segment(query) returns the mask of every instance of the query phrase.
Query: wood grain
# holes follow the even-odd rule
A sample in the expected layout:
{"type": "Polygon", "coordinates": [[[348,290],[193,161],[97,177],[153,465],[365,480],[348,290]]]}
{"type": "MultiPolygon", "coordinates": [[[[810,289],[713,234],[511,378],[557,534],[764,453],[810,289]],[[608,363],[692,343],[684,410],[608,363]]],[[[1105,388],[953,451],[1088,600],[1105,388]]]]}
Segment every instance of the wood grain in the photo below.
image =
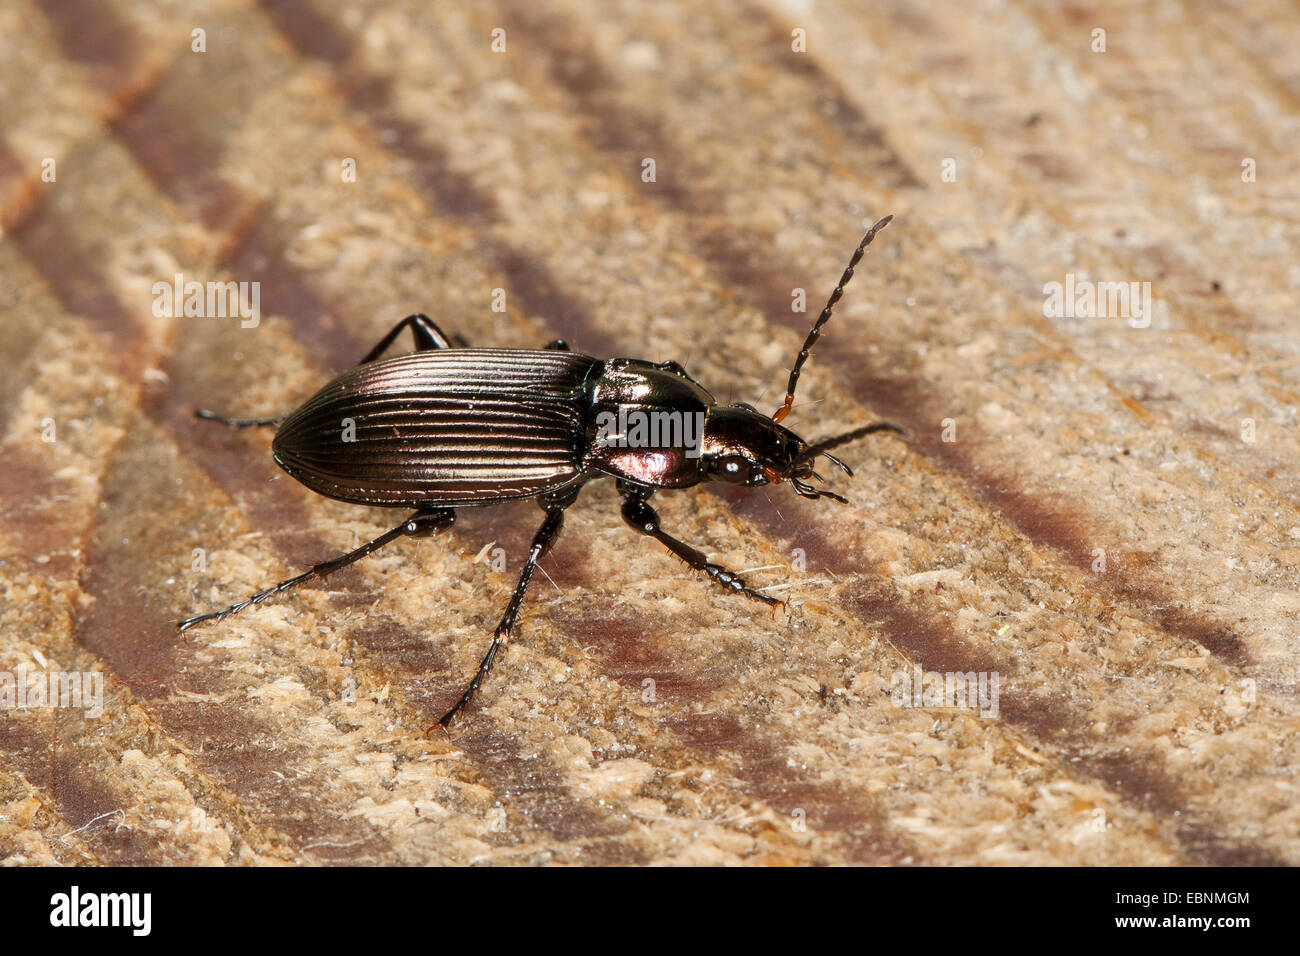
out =
{"type": "Polygon", "coordinates": [[[660,3],[218,3],[13,0],[0,8],[0,423],[0,668],[103,674],[104,714],[54,707],[0,712],[0,856],[6,863],[1265,864],[1300,862],[1297,756],[1300,583],[1300,339],[1297,335],[1300,21],[1285,3],[1001,5],[734,0],[660,3]],[[884,418],[909,430],[844,450],[857,476],[831,480],[851,504],[803,502],[785,489],[700,491],[656,498],[667,528],[791,603],[775,617],[721,593],[623,526],[610,482],[589,485],[526,603],[519,634],[466,723],[449,739],[422,733],[455,697],[481,657],[541,514],[530,502],[464,514],[447,536],[398,543],[331,580],[179,638],[172,622],[229,603],[386,530],[394,516],[313,497],[269,460],[270,436],[193,421],[196,405],[244,416],[282,414],[353,363],[403,315],[420,310],[479,347],[535,347],[561,336],[588,353],[679,360],[721,398],[775,407],[801,338],[869,220],[896,214],[869,251],[804,375],[790,426],[811,439],[884,418]],[[152,287],[185,278],[259,283],[262,320],[157,317],[152,287]],[[1044,286],[1076,281],[1151,283],[1151,321],[1045,315],[1044,286]],[[998,713],[897,703],[893,690],[916,673],[997,675],[998,713]]]}

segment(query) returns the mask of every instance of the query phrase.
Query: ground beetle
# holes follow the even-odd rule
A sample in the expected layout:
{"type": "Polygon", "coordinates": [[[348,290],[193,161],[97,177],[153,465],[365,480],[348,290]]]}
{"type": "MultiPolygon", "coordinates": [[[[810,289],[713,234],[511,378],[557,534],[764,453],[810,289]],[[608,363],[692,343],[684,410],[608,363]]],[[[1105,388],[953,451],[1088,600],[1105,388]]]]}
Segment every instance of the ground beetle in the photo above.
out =
{"type": "Polygon", "coordinates": [[[818,455],[853,474],[829,449],[881,430],[902,431],[897,425],[878,423],[809,444],[780,424],[790,411],[801,370],[867,246],[892,217],[885,217],[870,227],[806,339],[790,373],[784,402],[770,418],[745,403],[721,405],[676,362],[655,363],[621,358],[606,361],[573,352],[559,339],[541,350],[468,348],[452,340],[422,313],[400,321],[355,368],[331,382],[295,412],[278,419],[228,419],[200,409],[198,416],[233,426],[280,425],[272,445],[275,461],[292,477],[322,495],[357,504],[415,509],[406,521],[355,550],[280,583],[222,611],[189,618],[178,625],[182,631],[209,619],[219,620],[309,580],[340,569],[403,536],[425,537],[451,528],[457,509],[535,497],[546,515],[485,657],[465,692],[439,722],[445,729],[472,700],[510,636],[533,571],[559,534],[564,512],[588,480],[612,475],[623,499],[622,518],[638,532],[655,538],[687,564],[733,592],[774,607],[782,605],[663,530],[649,499],[657,489],[678,489],[713,480],[749,487],[787,481],[802,498],[847,499],[809,484],[818,455]],[[417,351],[381,361],[382,353],[409,327],[417,351]]]}

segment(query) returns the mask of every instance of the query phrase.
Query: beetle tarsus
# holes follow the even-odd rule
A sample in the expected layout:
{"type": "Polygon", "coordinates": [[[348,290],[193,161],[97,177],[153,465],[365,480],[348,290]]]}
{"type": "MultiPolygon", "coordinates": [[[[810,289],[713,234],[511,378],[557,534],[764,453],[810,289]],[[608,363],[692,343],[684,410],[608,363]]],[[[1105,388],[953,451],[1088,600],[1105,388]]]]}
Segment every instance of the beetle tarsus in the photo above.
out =
{"type": "Polygon", "coordinates": [[[457,702],[437,723],[444,728],[450,728],[456,718],[472,701],[490,672],[500,649],[508,645],[519,610],[537,564],[549,551],[562,529],[564,510],[577,498],[575,492],[560,501],[554,501],[544,504],[548,513],[533,541],[519,579],[506,610],[496,628],[492,642],[470,684],[457,702]]]}
{"type": "Polygon", "coordinates": [[[622,515],[626,523],[640,533],[654,538],[693,569],[703,572],[712,580],[732,592],[774,607],[785,603],[748,587],[743,579],[736,574],[717,564],[709,562],[703,553],[662,530],[657,512],[650,506],[644,493],[630,492],[625,494],[622,510],[622,515]]]}
{"type": "Polygon", "coordinates": [[[241,428],[271,426],[277,426],[283,422],[286,416],[267,418],[238,419],[225,417],[206,409],[196,409],[194,413],[196,417],[204,420],[213,421],[235,428],[241,428]]]}
{"type": "Polygon", "coordinates": [[[498,652],[507,643],[498,632],[494,637],[493,641],[469,685],[457,702],[449,711],[440,718],[437,725],[449,732],[459,715],[471,702],[491,670],[498,652]]]}
{"type": "Polygon", "coordinates": [[[209,620],[220,621],[249,607],[261,603],[271,596],[291,589],[316,577],[323,577],[353,563],[403,536],[424,537],[447,530],[454,523],[455,511],[448,509],[433,511],[417,512],[401,524],[356,549],[332,560],[320,563],[300,574],[254,594],[247,599],[222,610],[192,617],[177,623],[178,630],[183,631],[209,620]]]}

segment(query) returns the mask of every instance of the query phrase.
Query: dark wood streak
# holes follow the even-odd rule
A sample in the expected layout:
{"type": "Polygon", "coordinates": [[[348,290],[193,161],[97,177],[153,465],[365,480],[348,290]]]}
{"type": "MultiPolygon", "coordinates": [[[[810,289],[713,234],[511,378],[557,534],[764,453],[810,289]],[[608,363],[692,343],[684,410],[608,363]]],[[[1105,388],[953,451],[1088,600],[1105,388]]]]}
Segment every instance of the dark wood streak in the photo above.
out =
{"type": "Polygon", "coordinates": [[[912,169],[888,140],[884,131],[854,103],[841,83],[824,69],[814,53],[795,54],[791,48],[790,25],[779,23],[769,10],[752,0],[741,0],[745,20],[764,24],[766,28],[766,61],[798,77],[805,83],[818,89],[824,96],[823,102],[830,125],[853,144],[855,156],[864,150],[869,157],[866,165],[883,175],[880,189],[922,189],[927,185],[912,169]]]}
{"type": "Polygon", "coordinates": [[[68,718],[55,711],[52,716],[26,716],[0,720],[0,751],[9,767],[19,772],[32,787],[47,793],[68,827],[69,832],[82,829],[66,847],[52,846],[51,850],[59,857],[72,853],[77,841],[115,865],[158,865],[166,861],[160,837],[117,825],[121,820],[115,816],[106,818],[101,825],[93,825],[93,820],[122,807],[122,799],[108,788],[95,774],[95,766],[103,758],[91,748],[74,746],[51,747],[52,734],[57,734],[57,722],[68,718]]]}
{"type": "Polygon", "coordinates": [[[645,678],[656,681],[657,706],[666,712],[659,725],[670,735],[669,752],[677,746],[692,754],[716,755],[721,751],[737,754],[738,762],[727,761],[730,769],[745,785],[747,791],[778,813],[789,814],[797,808],[806,809],[811,829],[836,834],[850,862],[876,865],[921,861],[923,855],[911,840],[891,827],[878,799],[866,793],[851,791],[839,784],[814,781],[789,762],[789,750],[798,741],[776,736],[771,728],[743,728],[736,717],[726,714],[697,714],[685,706],[708,698],[716,683],[727,683],[729,676],[688,670],[661,645],[661,622],[621,616],[616,612],[584,607],[558,609],[550,616],[569,633],[584,635],[584,643],[593,649],[603,672],[637,695],[645,678]]]}
{"type": "Polygon", "coordinates": [[[457,747],[465,753],[493,791],[500,795],[508,820],[513,813],[519,813],[529,824],[550,834],[561,842],[577,844],[563,850],[560,855],[587,864],[624,862],[640,864],[646,862],[642,854],[619,849],[608,839],[626,831],[628,824],[582,800],[567,796],[569,789],[560,771],[542,753],[527,754],[517,736],[504,734],[481,721],[471,719],[456,733],[457,747]]]}
{"type": "Polygon", "coordinates": [[[492,223],[500,219],[495,198],[481,190],[471,177],[453,168],[446,151],[418,126],[401,115],[394,105],[393,78],[366,69],[354,61],[355,39],[309,3],[298,0],[261,0],[261,6],[277,30],[287,39],[299,56],[328,65],[340,95],[358,118],[377,134],[384,133],[384,148],[410,161],[417,185],[443,218],[472,225],[492,223]]]}
{"type": "Polygon", "coordinates": [[[228,141],[224,125],[211,120],[223,111],[221,76],[244,68],[241,63],[227,61],[228,46],[221,45],[202,57],[181,53],[150,88],[143,93],[131,109],[111,118],[110,129],[159,190],[215,234],[235,233],[240,225],[256,216],[260,203],[223,177],[219,170],[228,141]]]}
{"type": "Polygon", "coordinates": [[[141,44],[131,26],[118,13],[112,4],[101,0],[53,0],[38,6],[54,29],[57,40],[65,56],[88,71],[91,89],[104,92],[121,105],[143,90],[145,83],[139,67],[143,55],[141,44]]]}
{"type": "Polygon", "coordinates": [[[45,194],[27,209],[22,219],[11,227],[7,235],[50,287],[68,314],[93,318],[92,327],[101,338],[105,353],[115,360],[115,371],[129,382],[137,379],[147,361],[144,325],[137,315],[112,293],[107,279],[97,264],[100,260],[99,254],[80,239],[72,214],[58,203],[54,194],[45,194]]]}
{"type": "Polygon", "coordinates": [[[0,230],[8,232],[20,219],[25,218],[25,212],[35,200],[41,184],[39,163],[16,153],[0,139],[0,230]]]}

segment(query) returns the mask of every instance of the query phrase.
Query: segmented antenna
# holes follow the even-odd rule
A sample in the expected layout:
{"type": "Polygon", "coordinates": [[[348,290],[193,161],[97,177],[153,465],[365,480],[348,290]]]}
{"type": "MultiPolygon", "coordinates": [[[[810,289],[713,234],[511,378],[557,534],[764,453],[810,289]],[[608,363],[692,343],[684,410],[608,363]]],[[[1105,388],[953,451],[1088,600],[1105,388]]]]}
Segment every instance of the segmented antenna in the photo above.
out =
{"type": "Polygon", "coordinates": [[[866,247],[870,244],[877,232],[890,222],[894,216],[888,215],[876,222],[867,232],[852,257],[839,282],[805,340],[790,374],[784,403],[771,417],[774,422],[779,423],[788,415],[792,407],[794,395],[801,370],[821,332],[822,328],[830,318],[833,308],[843,294],[844,288],[853,276],[854,268],[862,258],[866,247]]]}
{"type": "Polygon", "coordinates": [[[799,461],[812,461],[819,456],[825,456],[851,476],[853,471],[837,458],[829,454],[829,450],[855,441],[860,438],[881,431],[889,431],[906,436],[905,430],[899,426],[891,423],[879,422],[855,429],[840,435],[818,441],[808,446],[800,457],[799,461]]]}

